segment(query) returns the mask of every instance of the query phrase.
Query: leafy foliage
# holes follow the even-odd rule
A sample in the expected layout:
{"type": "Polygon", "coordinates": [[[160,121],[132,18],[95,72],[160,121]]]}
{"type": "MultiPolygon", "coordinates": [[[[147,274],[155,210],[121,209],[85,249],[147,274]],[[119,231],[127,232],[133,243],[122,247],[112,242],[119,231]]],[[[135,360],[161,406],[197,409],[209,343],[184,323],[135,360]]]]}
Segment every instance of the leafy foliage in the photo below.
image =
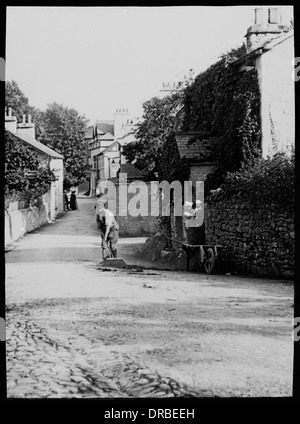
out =
{"type": "Polygon", "coordinates": [[[5,107],[11,107],[13,112],[14,116],[16,116],[18,122],[22,122],[22,118],[24,114],[30,113],[30,108],[28,98],[24,94],[19,87],[17,82],[13,80],[12,82],[6,81],[5,84],[5,107]]]}
{"type": "Polygon", "coordinates": [[[204,137],[217,137],[219,141],[218,145],[212,154],[219,163],[217,170],[209,176],[206,182],[206,191],[216,188],[223,182],[227,172],[234,172],[245,164],[253,163],[260,155],[261,134],[260,129],[260,100],[257,74],[255,69],[242,72],[238,72],[234,62],[245,54],[245,47],[242,46],[223,55],[220,60],[195,78],[186,79],[180,90],[169,96],[162,99],[154,98],[144,104],[144,114],[136,129],[136,141],[124,147],[124,155],[140,169],[147,169],[151,178],[155,175],[160,179],[171,181],[177,179],[181,180],[188,179],[188,167],[186,162],[180,159],[175,140],[175,131],[197,131],[204,137]]]}
{"type": "Polygon", "coordinates": [[[9,132],[5,130],[5,186],[4,188],[6,197],[15,200],[26,200],[35,199],[46,193],[50,188],[51,182],[55,180],[55,174],[50,168],[48,160],[42,164],[34,149],[26,145],[20,140],[9,132]],[[31,180],[28,176],[28,171],[36,171],[35,178],[31,180]]]}
{"type": "Polygon", "coordinates": [[[76,110],[65,107],[54,102],[55,103],[49,105],[43,116],[43,131],[39,139],[39,141],[58,152],[64,156],[64,184],[65,188],[77,185],[86,180],[88,168],[87,149],[84,139],[87,125],[87,121],[84,117],[80,116],[76,110]]]}
{"type": "Polygon", "coordinates": [[[229,173],[226,177],[225,181],[216,197],[216,199],[237,197],[242,200],[249,203],[254,207],[265,205],[273,206],[277,210],[294,212],[295,202],[295,159],[293,154],[290,158],[284,153],[276,153],[272,158],[264,159],[257,159],[252,166],[247,166],[233,173],[229,173]]]}
{"type": "Polygon", "coordinates": [[[184,116],[182,127],[182,131],[199,131],[205,135],[219,138],[219,145],[214,153],[219,162],[219,166],[216,172],[208,178],[206,188],[211,189],[218,187],[222,182],[227,172],[233,172],[237,170],[244,164],[252,163],[260,154],[260,143],[261,139],[260,126],[260,100],[257,73],[255,69],[242,72],[238,72],[233,63],[246,52],[243,46],[222,56],[221,60],[196,77],[195,82],[186,88],[185,93],[183,111],[184,116]]]}
{"type": "Polygon", "coordinates": [[[42,126],[43,112],[39,110],[39,109],[29,105],[29,100],[21,90],[19,87],[17,82],[13,80],[12,82],[8,81],[5,82],[5,107],[9,108],[10,106],[12,109],[13,115],[17,117],[17,122],[22,122],[23,115],[30,114],[32,119],[35,125],[36,138],[38,139],[42,131],[42,126]]]}
{"type": "Polygon", "coordinates": [[[134,132],[136,141],[124,146],[123,152],[129,162],[133,163],[139,169],[148,170],[148,179],[156,179],[170,181],[178,180],[183,181],[189,177],[189,171],[185,161],[181,160],[178,151],[175,138],[175,132],[180,129],[182,118],[180,112],[182,106],[183,94],[185,89],[193,78],[191,69],[189,74],[182,82],[178,84],[177,88],[172,94],[161,99],[156,96],[143,104],[144,113],[141,119],[137,124],[134,132]]]}

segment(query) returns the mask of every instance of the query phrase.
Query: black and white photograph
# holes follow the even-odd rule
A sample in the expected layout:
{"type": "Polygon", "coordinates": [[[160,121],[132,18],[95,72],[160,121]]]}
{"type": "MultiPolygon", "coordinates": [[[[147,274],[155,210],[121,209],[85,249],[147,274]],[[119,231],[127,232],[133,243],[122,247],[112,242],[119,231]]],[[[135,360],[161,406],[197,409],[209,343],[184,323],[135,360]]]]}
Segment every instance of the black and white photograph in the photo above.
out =
{"type": "Polygon", "coordinates": [[[1,341],[5,346],[6,400],[95,400],[104,405],[98,416],[100,422],[117,418],[120,423],[170,419],[200,420],[199,401],[220,400],[292,399],[294,395],[295,346],[300,339],[300,321],[295,312],[295,179],[296,87],[300,78],[300,58],[295,55],[294,5],[80,6],[6,6],[5,57],[0,57],[0,83],[5,93],[3,138],[4,168],[3,206],[5,315],[1,316],[1,341]]]}

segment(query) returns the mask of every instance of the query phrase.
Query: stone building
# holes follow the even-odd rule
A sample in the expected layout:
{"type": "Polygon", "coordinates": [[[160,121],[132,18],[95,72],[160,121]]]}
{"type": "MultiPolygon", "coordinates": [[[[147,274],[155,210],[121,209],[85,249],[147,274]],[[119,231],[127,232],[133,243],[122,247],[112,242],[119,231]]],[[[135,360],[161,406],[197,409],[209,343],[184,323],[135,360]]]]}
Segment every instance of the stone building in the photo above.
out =
{"type": "Polygon", "coordinates": [[[114,115],[114,120],[110,121],[96,121],[95,125],[88,127],[85,138],[87,144],[88,160],[90,165],[89,192],[90,196],[95,196],[97,185],[101,181],[116,177],[118,170],[119,172],[121,162],[125,164],[126,160],[122,153],[122,146],[134,140],[132,131],[136,121],[131,116],[127,109],[117,109],[114,115]]]}

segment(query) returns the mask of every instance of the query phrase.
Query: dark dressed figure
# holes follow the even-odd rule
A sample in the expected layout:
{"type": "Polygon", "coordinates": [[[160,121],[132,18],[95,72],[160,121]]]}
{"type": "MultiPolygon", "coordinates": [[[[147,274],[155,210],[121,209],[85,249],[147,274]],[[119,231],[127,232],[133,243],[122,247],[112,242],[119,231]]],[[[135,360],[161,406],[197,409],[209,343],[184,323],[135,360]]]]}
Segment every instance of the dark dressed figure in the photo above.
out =
{"type": "Polygon", "coordinates": [[[71,191],[70,206],[71,210],[77,210],[78,208],[78,206],[76,197],[75,190],[73,190],[71,191]]]}

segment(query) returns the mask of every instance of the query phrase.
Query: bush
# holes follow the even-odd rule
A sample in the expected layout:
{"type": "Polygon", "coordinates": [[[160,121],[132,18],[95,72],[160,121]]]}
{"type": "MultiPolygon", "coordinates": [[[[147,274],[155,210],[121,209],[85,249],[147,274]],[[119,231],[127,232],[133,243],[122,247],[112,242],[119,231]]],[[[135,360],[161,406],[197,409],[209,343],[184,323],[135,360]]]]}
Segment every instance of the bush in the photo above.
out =
{"type": "Polygon", "coordinates": [[[7,131],[5,131],[5,197],[11,201],[21,200],[27,203],[32,199],[38,199],[50,189],[51,184],[56,178],[54,173],[50,168],[49,162],[41,163],[35,150],[29,146],[25,145],[22,141],[7,131]],[[30,179],[29,171],[35,171],[34,177],[30,179]]]}
{"type": "Polygon", "coordinates": [[[245,201],[250,202],[253,206],[266,205],[274,206],[279,210],[293,212],[295,205],[295,162],[294,153],[290,158],[284,153],[276,153],[272,158],[264,159],[257,159],[252,166],[247,166],[238,171],[227,175],[225,181],[217,195],[224,198],[237,197],[245,201]]]}

